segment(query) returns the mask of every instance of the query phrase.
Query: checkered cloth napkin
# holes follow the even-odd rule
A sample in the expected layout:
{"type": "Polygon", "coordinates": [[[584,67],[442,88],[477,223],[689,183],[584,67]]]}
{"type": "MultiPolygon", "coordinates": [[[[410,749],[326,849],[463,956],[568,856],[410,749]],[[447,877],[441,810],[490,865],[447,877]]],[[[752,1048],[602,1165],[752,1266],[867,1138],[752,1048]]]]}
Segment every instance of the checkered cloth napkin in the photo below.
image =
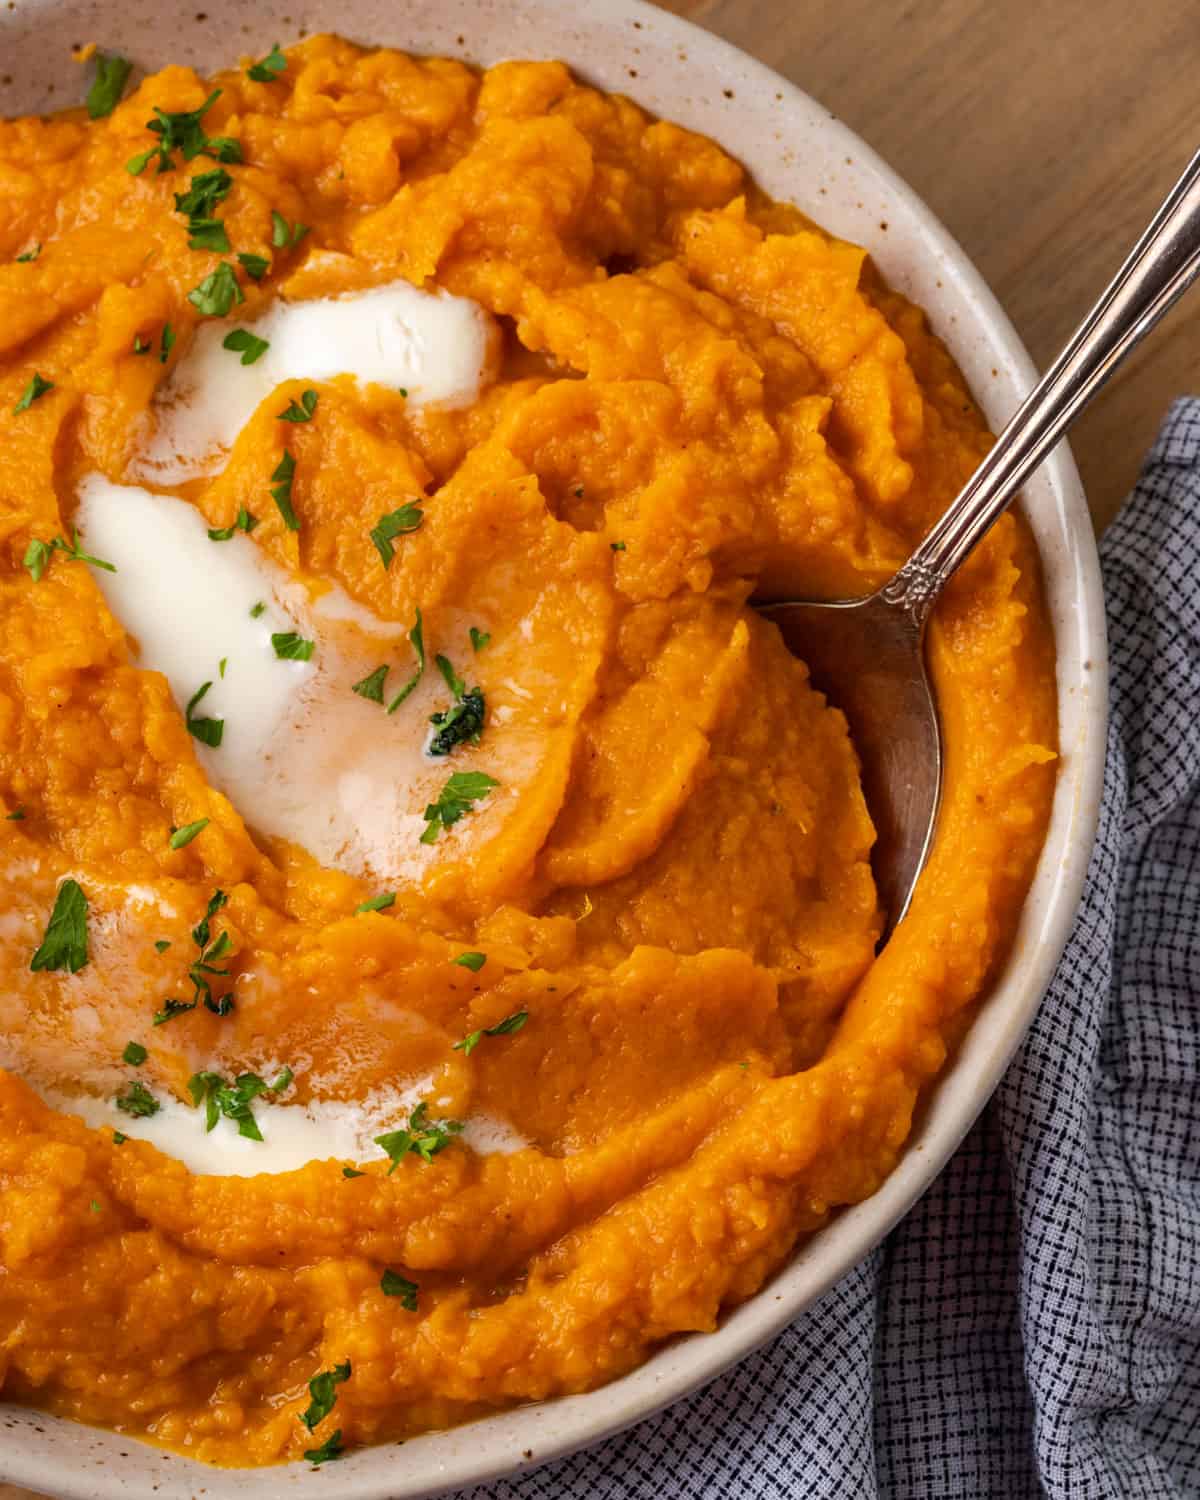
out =
{"type": "Polygon", "coordinates": [[[1200,400],[1181,400],[1170,412],[1131,499],[1102,544],[1110,637],[1112,712],[1099,834],[1077,927],[1030,1034],[987,1110],[938,1181],[883,1246],[770,1345],[694,1396],[604,1444],[511,1481],[470,1491],[471,1500],[873,1500],[991,1500],[1162,1500],[1200,1496],[1200,400]]]}

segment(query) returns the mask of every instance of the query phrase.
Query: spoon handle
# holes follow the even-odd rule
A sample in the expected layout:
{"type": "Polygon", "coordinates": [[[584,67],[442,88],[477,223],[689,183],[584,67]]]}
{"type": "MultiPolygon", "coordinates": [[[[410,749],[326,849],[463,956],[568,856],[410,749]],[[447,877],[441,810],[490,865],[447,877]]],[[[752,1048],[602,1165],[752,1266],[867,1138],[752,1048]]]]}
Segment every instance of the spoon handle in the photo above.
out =
{"type": "Polygon", "coordinates": [[[1196,153],[1113,279],[1057,359],[1019,407],[969,481],[911,557],[882,592],[922,624],[945,583],[1009,505],[1018,490],[1124,358],[1183,293],[1200,272],[1200,154],[1196,153]]]}

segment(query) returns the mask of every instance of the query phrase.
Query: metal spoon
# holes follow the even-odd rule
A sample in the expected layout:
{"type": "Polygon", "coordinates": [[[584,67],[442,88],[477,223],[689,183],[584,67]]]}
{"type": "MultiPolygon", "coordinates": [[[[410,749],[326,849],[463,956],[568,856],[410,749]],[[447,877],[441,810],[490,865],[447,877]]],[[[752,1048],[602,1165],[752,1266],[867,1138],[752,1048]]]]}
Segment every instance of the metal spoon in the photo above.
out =
{"type": "Polygon", "coordinates": [[[814,682],[846,715],[862,765],[864,794],[878,833],[872,859],[884,920],[881,945],[907,911],[933,841],[942,787],[942,750],[937,706],[925,668],[924,637],[928,618],[948,580],[1011,502],[1019,489],[1125,357],[1200,273],[1200,155],[1198,151],[1105,291],[1053,365],[1027,397],[958,496],[896,575],[872,596],[848,601],[753,602],[780,630],[789,649],[808,664],[814,682]]]}

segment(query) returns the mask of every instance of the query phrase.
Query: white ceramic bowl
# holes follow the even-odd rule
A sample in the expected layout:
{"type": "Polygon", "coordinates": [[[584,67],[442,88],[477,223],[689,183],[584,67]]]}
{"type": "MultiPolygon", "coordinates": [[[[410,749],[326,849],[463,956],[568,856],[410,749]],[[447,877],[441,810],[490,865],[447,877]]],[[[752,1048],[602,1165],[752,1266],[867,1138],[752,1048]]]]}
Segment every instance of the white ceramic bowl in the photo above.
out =
{"type": "MultiPolygon", "coordinates": [[[[266,1500],[317,1488],[324,1500],[414,1500],[521,1470],[608,1436],[701,1385],[774,1335],[866,1254],[923,1192],[981,1111],[1036,1011],[1070,931],[1094,838],[1104,752],[1106,669],[1102,594],[1093,534],[1075,466],[1064,444],[1027,487],[1028,512],[1041,550],[1056,636],[1062,759],[1050,829],[1010,961],[951,1066],[945,1070],[898,1168],[872,1198],[843,1213],[815,1237],[759,1295],[727,1317],[718,1331],[673,1342],[635,1372],[591,1394],[521,1409],[456,1430],[355,1453],[315,1477],[307,1464],[266,1470],[214,1471],[123,1438],[0,1404],[0,1477],[58,1496],[100,1500],[155,1494],[159,1500],[248,1497],[266,1500]]],[[[772,196],[793,201],[827,229],[868,246],[890,283],[927,309],[997,430],[1033,380],[1032,364],[1007,318],[966,256],[921,201],[865,144],[806,94],[715,37],[637,0],[404,0],[344,0],[332,7],[315,0],[193,0],[200,13],[150,0],[17,0],[0,14],[0,116],[61,107],[81,98],[81,73],[68,48],[90,40],[149,69],[176,61],[210,71],[308,32],[334,29],[353,39],[487,63],[510,57],[562,58],[605,90],[627,92],[649,110],[710,135],[748,165],[772,196]]]]}

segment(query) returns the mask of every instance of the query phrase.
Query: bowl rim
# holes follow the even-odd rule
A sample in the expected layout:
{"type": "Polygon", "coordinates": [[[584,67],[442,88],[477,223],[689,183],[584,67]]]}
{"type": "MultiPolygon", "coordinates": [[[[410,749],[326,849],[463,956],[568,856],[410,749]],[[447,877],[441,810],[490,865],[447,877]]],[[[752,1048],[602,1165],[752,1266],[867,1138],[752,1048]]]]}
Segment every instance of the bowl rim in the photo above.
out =
{"type": "MultiPolygon", "coordinates": [[[[1011,957],[967,1035],[926,1102],[898,1165],[872,1197],[838,1213],[751,1299],[723,1317],[717,1331],[674,1339],[632,1372],[594,1391],[516,1409],[405,1443],[400,1464],[389,1445],[358,1450],[320,1479],[325,1500],[421,1500],[525,1472],[614,1435],[696,1390],[776,1335],[870,1252],[929,1186],[982,1110],[1033,1020],[1073,925],[1094,840],[1103,774],[1107,707],[1106,638],[1099,562],[1086,502],[1072,457],[1064,442],[1026,489],[1038,492],[1037,510],[1027,511],[1037,534],[1048,586],[1054,585],[1060,731],[1069,724],[1050,827],[1011,957]]],[[[776,96],[784,118],[824,134],[845,156],[861,191],[866,182],[907,222],[929,258],[925,283],[936,269],[952,291],[947,300],[963,309],[997,380],[980,388],[981,361],[966,351],[963,332],[937,328],[966,372],[993,426],[1008,415],[1035,380],[1033,364],[1011,323],[973,263],[925,203],[870,146],[804,91],[719,36],[642,0],[590,0],[582,26],[634,27],[703,62],[703,73],[776,96]]],[[[0,1402],[0,1419],[13,1422],[0,1453],[0,1478],[74,1500],[122,1500],[148,1492],[151,1476],[161,1500],[182,1500],[200,1490],[212,1496],[276,1496],[312,1472],[304,1464],[255,1470],[216,1470],[125,1438],[0,1402]],[[123,1448],[136,1463],[116,1461],[123,1448]]],[[[711,100],[695,108],[648,109],[687,124],[699,113],[707,122],[694,126],[740,152],[711,121],[711,100]]],[[[15,16],[52,25],[55,0],[25,0],[15,16]]],[[[507,0],[514,22],[548,8],[555,0],[507,0]]],[[[893,284],[907,291],[906,276],[889,274],[886,253],[866,242],[893,284]]],[[[584,79],[604,72],[589,53],[587,63],[566,59],[584,79]]],[[[267,13],[254,33],[293,34],[267,13]]],[[[631,91],[639,103],[655,91],[648,80],[631,91]]],[[[767,175],[758,161],[746,160],[759,182],[767,175]]],[[[916,298],[937,319],[928,290],[916,298]]],[[[0,13],[0,40],[15,17],[0,13]]],[[[493,0],[476,0],[482,10],[505,10],[493,0]]],[[[289,8],[298,21],[304,4],[289,8]]]]}

